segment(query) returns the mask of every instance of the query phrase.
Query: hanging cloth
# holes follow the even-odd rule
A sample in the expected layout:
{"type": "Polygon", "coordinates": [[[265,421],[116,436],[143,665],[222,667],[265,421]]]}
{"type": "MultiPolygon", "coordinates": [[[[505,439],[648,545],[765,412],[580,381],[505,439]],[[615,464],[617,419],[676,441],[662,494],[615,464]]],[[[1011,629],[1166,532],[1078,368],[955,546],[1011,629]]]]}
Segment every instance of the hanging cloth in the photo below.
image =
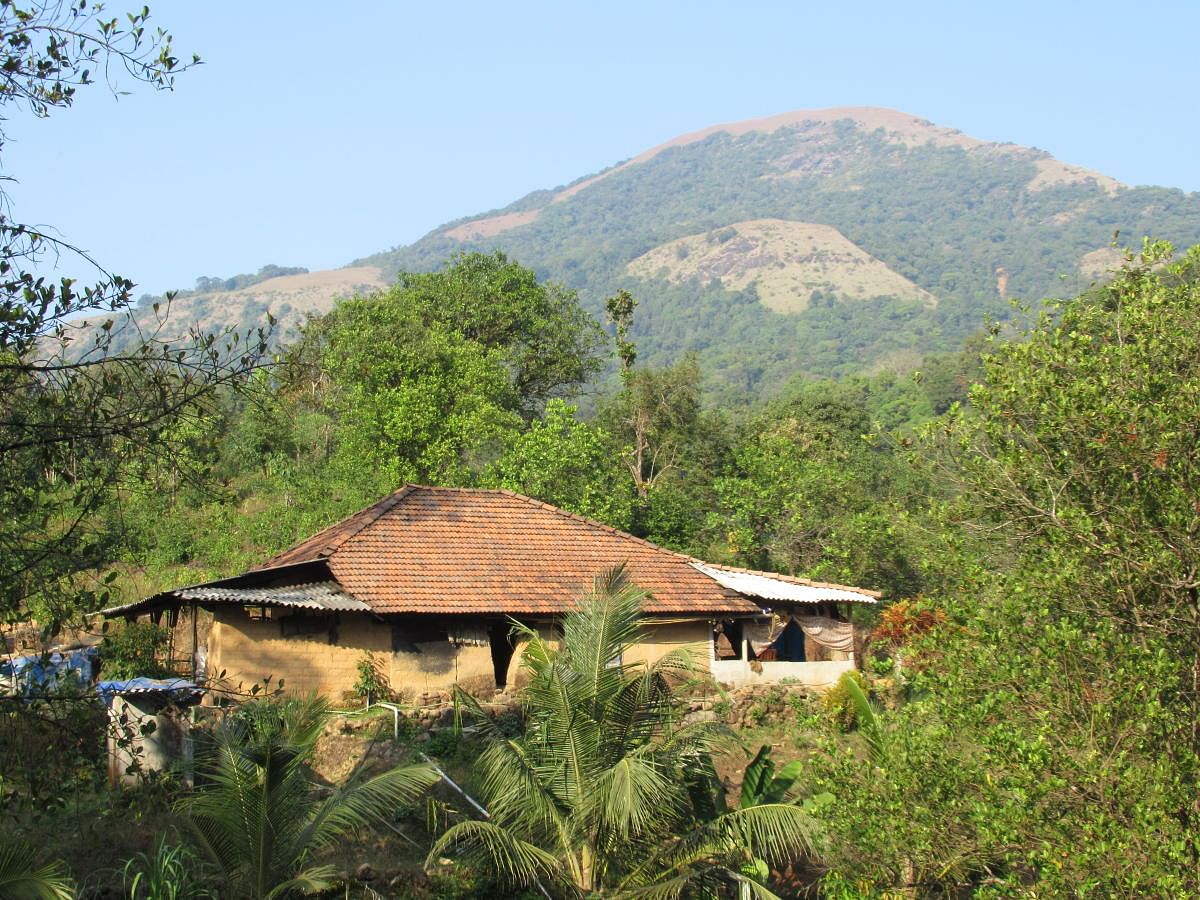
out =
{"type": "Polygon", "coordinates": [[[851,623],[837,620],[824,616],[793,614],[791,618],[803,631],[806,636],[827,649],[847,653],[854,652],[854,628],[851,623]]]}
{"type": "Polygon", "coordinates": [[[757,657],[773,644],[778,635],[779,630],[776,620],[773,618],[767,622],[746,621],[743,627],[745,636],[757,657]]]}

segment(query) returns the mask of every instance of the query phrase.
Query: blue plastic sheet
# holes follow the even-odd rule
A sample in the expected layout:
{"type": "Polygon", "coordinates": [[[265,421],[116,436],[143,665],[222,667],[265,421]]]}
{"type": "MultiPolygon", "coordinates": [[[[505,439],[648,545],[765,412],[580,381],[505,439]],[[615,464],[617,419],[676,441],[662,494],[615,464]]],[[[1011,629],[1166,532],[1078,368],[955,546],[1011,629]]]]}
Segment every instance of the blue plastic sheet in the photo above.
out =
{"type": "Polygon", "coordinates": [[[64,681],[70,679],[81,685],[90,684],[97,674],[98,652],[96,646],[65,652],[56,651],[48,654],[19,656],[0,661],[0,676],[8,680],[9,684],[26,693],[33,691],[53,691],[64,681]]]}

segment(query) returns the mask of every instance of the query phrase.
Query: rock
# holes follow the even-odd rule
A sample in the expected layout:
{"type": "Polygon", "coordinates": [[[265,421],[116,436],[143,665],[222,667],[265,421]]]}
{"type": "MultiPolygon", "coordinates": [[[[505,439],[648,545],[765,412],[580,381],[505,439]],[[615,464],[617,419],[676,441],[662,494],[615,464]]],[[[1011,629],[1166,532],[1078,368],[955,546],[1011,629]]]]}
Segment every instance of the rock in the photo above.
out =
{"type": "Polygon", "coordinates": [[[712,722],[717,721],[717,717],[716,713],[710,710],[699,710],[690,713],[685,716],[683,720],[685,724],[691,724],[703,722],[712,722]]]}
{"type": "Polygon", "coordinates": [[[423,731],[417,735],[415,739],[417,743],[427,743],[430,739],[430,735],[427,731],[423,731]]]}
{"type": "Polygon", "coordinates": [[[376,875],[375,871],[369,863],[363,863],[357,867],[355,875],[356,879],[360,881],[370,881],[375,879],[376,875]]]}

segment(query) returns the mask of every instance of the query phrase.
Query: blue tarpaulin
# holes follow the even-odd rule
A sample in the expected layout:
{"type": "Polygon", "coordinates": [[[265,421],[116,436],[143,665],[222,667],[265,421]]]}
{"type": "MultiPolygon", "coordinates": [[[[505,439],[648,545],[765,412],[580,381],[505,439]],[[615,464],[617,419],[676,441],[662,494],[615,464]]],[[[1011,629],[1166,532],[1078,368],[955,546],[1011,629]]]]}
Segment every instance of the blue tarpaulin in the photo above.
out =
{"type": "Polygon", "coordinates": [[[59,679],[73,677],[82,685],[90,684],[97,672],[98,652],[95,646],[65,652],[55,651],[47,654],[18,656],[0,661],[0,676],[9,679],[27,692],[35,688],[45,688],[53,690],[58,685],[59,679]]]}

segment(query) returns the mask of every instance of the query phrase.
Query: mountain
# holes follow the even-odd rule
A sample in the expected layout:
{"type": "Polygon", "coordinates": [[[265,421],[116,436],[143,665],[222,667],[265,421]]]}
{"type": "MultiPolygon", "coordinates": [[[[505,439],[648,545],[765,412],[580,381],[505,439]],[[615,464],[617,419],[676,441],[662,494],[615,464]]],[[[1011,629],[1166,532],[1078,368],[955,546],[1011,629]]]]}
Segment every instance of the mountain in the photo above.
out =
{"type": "Polygon", "coordinates": [[[1112,239],[1139,245],[1143,234],[1166,238],[1183,247],[1200,241],[1200,195],[1162,187],[1135,187],[1061,161],[1038,149],[980,140],[905,113],[872,107],[794,112],[704,129],[666,142],[618,165],[560,188],[534,192],[505,208],[446,224],[414,243],[359,260],[386,273],[434,269],[456,252],[499,249],[545,276],[577,288],[589,309],[601,315],[604,297],[626,287],[639,299],[634,328],[640,359],[657,364],[697,350],[716,390],[769,390],[796,372],[824,375],[911,368],[925,351],[955,348],[989,319],[1009,316],[1011,299],[1074,295],[1121,261],[1112,239]]]}
{"type": "Polygon", "coordinates": [[[875,108],[838,108],[719,125],[676,138],[601,172],[556,189],[533,192],[506,207],[443,225],[414,243],[360,259],[346,269],[266,280],[241,291],[198,293],[175,300],[170,331],[190,325],[259,324],[270,308],[288,339],[308,312],[328,309],[334,298],[392,281],[399,271],[434,270],[457,252],[501,250],[544,276],[577,288],[586,307],[602,317],[604,298],[625,287],[639,300],[633,332],[642,362],[664,364],[691,350],[699,353],[712,390],[720,393],[769,392],[798,372],[817,376],[913,368],[928,351],[956,348],[988,320],[1011,315],[1010,299],[1074,295],[1121,262],[1112,238],[1138,245],[1144,233],[1171,240],[1181,247],[1200,242],[1200,195],[1159,187],[1131,187],[1027,147],[983,141],[905,113],[875,108]]]}
{"type": "MultiPolygon", "coordinates": [[[[254,276],[237,276],[229,279],[199,278],[197,290],[180,292],[168,303],[164,297],[143,296],[130,316],[123,315],[117,319],[111,346],[114,351],[121,351],[150,334],[165,341],[184,337],[193,326],[207,332],[241,331],[267,326],[268,314],[277,321],[274,333],[276,340],[285,343],[298,337],[300,327],[309,315],[329,312],[337,299],[369,294],[389,285],[379,266],[359,265],[339,269],[310,272],[301,269],[295,273],[259,279],[254,276]],[[239,287],[233,285],[246,281],[252,282],[239,287]]],[[[89,316],[74,323],[73,345],[80,354],[91,347],[91,332],[107,316],[89,316]]]]}

